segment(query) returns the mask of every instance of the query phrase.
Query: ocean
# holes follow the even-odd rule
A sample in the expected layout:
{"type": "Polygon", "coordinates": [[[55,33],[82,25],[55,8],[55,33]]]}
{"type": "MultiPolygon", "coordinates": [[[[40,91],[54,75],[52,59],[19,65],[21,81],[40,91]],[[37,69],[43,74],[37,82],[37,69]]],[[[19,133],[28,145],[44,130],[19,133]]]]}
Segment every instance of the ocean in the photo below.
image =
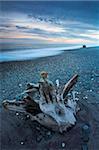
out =
{"type": "Polygon", "coordinates": [[[13,44],[3,44],[3,42],[0,46],[1,51],[0,56],[0,62],[16,61],[26,60],[30,60],[32,59],[44,57],[48,56],[52,56],[57,55],[61,53],[65,50],[71,50],[79,48],[79,46],[63,46],[59,47],[55,46],[57,47],[53,46],[49,47],[49,45],[45,47],[41,45],[37,45],[37,46],[34,45],[32,46],[28,44],[26,46],[26,44],[24,45],[20,44],[22,45],[18,44],[20,45],[16,44],[18,45],[11,43],[13,44]]]}

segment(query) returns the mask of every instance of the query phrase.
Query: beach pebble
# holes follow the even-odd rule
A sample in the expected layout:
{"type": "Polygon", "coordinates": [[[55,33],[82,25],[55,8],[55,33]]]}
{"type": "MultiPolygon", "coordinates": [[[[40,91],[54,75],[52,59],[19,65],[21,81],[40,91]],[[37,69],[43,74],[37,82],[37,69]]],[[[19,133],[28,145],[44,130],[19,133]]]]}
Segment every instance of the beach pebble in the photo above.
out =
{"type": "Polygon", "coordinates": [[[95,78],[91,78],[92,82],[94,79],[95,78]]]}
{"type": "Polygon", "coordinates": [[[59,80],[57,78],[56,83],[57,87],[59,87],[59,80]]]}
{"type": "Polygon", "coordinates": [[[5,90],[1,91],[4,93],[5,93],[5,90]]]}
{"type": "Polygon", "coordinates": [[[47,133],[47,136],[51,136],[51,132],[49,130],[47,133]]]}
{"type": "Polygon", "coordinates": [[[66,145],[65,142],[62,142],[61,145],[63,149],[66,145]]]}
{"type": "Polygon", "coordinates": [[[88,90],[91,92],[92,92],[92,89],[88,90]]]}
{"type": "Polygon", "coordinates": [[[16,116],[19,116],[19,113],[17,111],[16,116]]]}
{"type": "Polygon", "coordinates": [[[88,97],[86,96],[84,97],[82,98],[84,99],[88,99],[88,97]]]}
{"type": "Polygon", "coordinates": [[[86,97],[85,95],[85,99],[88,99],[87,95],[86,97]]]}
{"type": "Polygon", "coordinates": [[[19,87],[22,87],[22,84],[19,84],[19,87]]]}
{"type": "Polygon", "coordinates": [[[24,142],[22,141],[19,143],[22,145],[24,145],[24,142]]]}
{"type": "Polygon", "coordinates": [[[28,118],[30,118],[30,115],[25,116],[28,118]]]}
{"type": "Polygon", "coordinates": [[[80,100],[78,99],[80,98],[75,98],[76,101],[80,100]]]}
{"type": "Polygon", "coordinates": [[[68,96],[71,96],[71,93],[68,93],[68,96]]]}

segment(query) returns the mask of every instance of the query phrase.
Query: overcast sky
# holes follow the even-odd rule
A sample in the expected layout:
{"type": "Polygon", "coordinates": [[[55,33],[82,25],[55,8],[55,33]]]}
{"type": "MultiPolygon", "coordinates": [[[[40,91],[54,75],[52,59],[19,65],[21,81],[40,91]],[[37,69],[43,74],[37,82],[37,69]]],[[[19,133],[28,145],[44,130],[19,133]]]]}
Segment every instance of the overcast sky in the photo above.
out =
{"type": "Polygon", "coordinates": [[[83,1],[72,2],[72,1],[68,2],[64,1],[52,2],[35,2],[31,1],[23,2],[16,2],[12,1],[14,2],[0,2],[1,4],[0,21],[0,38],[13,40],[12,39],[25,39],[31,40],[35,43],[39,43],[64,44],[86,44],[97,45],[99,40],[99,3],[98,1],[94,2],[90,1],[89,2],[83,1]]]}

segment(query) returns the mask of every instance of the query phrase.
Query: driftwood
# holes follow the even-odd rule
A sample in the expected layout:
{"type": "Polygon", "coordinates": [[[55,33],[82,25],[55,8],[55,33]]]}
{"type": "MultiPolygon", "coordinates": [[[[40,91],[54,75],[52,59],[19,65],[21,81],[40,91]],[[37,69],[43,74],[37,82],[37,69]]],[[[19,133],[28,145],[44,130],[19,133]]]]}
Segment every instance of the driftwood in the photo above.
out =
{"type": "Polygon", "coordinates": [[[76,75],[73,76],[65,85],[64,90],[63,88],[62,98],[65,99],[66,97],[66,96],[72,87],[76,84],[78,77],[77,73],[76,75]]]}
{"type": "Polygon", "coordinates": [[[59,80],[56,80],[56,83],[57,87],[55,87],[53,83],[48,78],[48,73],[44,72],[42,72],[40,81],[36,84],[28,84],[28,86],[26,90],[23,93],[22,92],[20,97],[22,98],[21,100],[7,101],[3,101],[3,106],[9,110],[24,112],[30,115],[32,120],[36,120],[37,121],[41,124],[56,131],[56,130],[62,132],[67,130],[67,128],[73,126],[71,125],[75,125],[76,119],[75,117],[76,113],[78,110],[77,106],[78,106],[76,101],[75,92],[73,93],[73,97],[70,101],[70,99],[67,99],[67,103],[65,104],[64,102],[67,95],[70,90],[77,81],[78,77],[78,75],[74,75],[68,82],[65,86],[62,93],[59,92],[59,80]],[[34,97],[35,93],[37,94],[39,98],[37,99],[34,97]]]}

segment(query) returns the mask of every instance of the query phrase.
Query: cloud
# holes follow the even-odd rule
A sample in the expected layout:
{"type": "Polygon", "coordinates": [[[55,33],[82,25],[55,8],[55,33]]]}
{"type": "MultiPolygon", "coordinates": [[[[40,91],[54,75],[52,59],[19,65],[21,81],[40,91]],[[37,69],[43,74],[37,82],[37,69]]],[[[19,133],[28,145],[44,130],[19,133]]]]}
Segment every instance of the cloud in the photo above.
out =
{"type": "Polygon", "coordinates": [[[16,25],[15,27],[18,29],[27,30],[28,28],[29,27],[21,26],[16,25]]]}
{"type": "Polygon", "coordinates": [[[55,18],[55,16],[49,16],[45,14],[45,16],[43,15],[34,15],[36,16],[21,13],[17,12],[19,13],[12,13],[14,14],[9,13],[4,15],[4,17],[0,16],[0,19],[4,22],[0,24],[0,33],[1,31],[0,37],[3,38],[7,38],[26,39],[34,39],[40,41],[52,43],[65,43],[69,44],[86,43],[92,43],[97,41],[95,40],[99,40],[99,34],[97,25],[95,25],[77,20],[76,18],[74,19],[67,19],[65,20],[61,18],[55,18]]]}

